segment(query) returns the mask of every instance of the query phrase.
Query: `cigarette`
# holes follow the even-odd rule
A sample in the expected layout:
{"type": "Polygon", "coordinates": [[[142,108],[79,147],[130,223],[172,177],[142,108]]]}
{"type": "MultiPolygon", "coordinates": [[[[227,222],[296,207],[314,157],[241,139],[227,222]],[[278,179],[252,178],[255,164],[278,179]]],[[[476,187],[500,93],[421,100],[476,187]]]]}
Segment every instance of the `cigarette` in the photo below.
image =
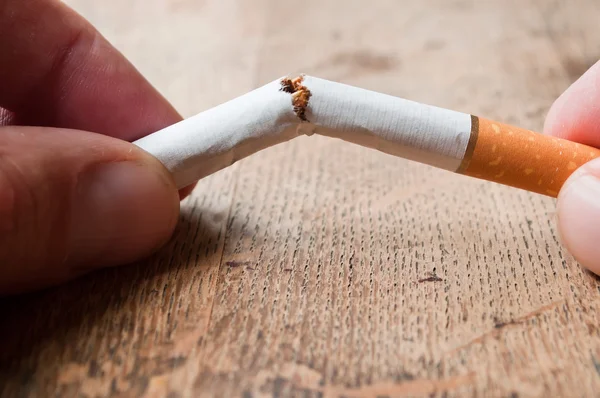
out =
{"type": "Polygon", "coordinates": [[[600,156],[599,149],[542,134],[472,115],[441,108],[310,76],[302,75],[294,79],[283,77],[241,96],[133,142],[160,160],[172,174],[178,187],[183,188],[252,154],[302,135],[310,136],[315,134],[343,140],[395,156],[464,175],[502,184],[555,198],[568,177],[583,164],[600,156]]]}

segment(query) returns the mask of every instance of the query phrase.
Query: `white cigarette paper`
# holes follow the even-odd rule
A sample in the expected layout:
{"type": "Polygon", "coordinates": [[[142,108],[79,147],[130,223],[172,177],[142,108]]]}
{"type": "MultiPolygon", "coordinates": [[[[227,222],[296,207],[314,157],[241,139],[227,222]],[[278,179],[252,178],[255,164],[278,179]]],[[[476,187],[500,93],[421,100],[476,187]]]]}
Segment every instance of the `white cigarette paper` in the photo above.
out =
{"type": "Polygon", "coordinates": [[[292,104],[292,94],[282,91],[282,78],[237,98],[138,140],[134,143],[159,159],[172,174],[178,187],[183,188],[256,152],[299,136],[317,134],[339,139],[375,149],[389,154],[451,171],[457,171],[465,155],[471,134],[471,115],[419,103],[305,75],[301,83],[312,93],[305,110],[306,121],[300,119],[292,104]]]}

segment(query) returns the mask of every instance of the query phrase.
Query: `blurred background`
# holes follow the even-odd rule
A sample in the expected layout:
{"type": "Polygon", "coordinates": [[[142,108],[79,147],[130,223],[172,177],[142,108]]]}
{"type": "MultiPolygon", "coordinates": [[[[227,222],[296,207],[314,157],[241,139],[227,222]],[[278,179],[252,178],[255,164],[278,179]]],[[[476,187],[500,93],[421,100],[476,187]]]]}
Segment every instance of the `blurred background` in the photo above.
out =
{"type": "Polygon", "coordinates": [[[302,72],[428,103],[540,129],[543,117],[553,99],[598,58],[597,27],[600,3],[592,0],[429,0],[425,1],[375,0],[367,2],[359,0],[251,0],[133,0],[100,2],[84,0],[67,0],[69,4],[85,16],[151,80],[186,117],[284,75],[302,72]]]}

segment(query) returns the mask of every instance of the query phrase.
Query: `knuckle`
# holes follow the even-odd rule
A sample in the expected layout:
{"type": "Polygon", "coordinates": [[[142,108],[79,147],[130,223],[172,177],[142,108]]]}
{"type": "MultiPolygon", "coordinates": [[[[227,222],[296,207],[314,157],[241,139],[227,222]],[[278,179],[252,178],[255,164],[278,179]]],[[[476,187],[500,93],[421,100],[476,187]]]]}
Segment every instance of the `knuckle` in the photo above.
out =
{"type": "Polygon", "coordinates": [[[30,166],[24,158],[0,152],[0,277],[4,280],[3,285],[9,281],[22,279],[23,275],[32,276],[32,272],[52,265],[64,250],[65,222],[64,199],[52,194],[58,190],[53,181],[47,181],[47,171],[37,165],[37,169],[30,166]]]}
{"type": "Polygon", "coordinates": [[[32,230],[35,223],[31,216],[39,212],[35,211],[36,202],[32,191],[29,187],[21,171],[11,160],[9,155],[0,155],[0,243],[0,257],[3,263],[11,263],[13,258],[17,256],[23,249],[24,240],[28,235],[28,231],[32,230]]]}

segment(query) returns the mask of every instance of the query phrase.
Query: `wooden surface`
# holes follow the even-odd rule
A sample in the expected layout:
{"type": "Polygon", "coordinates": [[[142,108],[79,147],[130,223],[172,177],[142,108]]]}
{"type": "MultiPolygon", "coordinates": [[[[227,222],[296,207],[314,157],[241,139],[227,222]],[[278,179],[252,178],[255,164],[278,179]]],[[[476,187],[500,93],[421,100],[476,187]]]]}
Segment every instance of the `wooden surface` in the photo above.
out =
{"type": "MultiPolygon", "coordinates": [[[[102,271],[56,289],[0,301],[0,393],[5,397],[32,396],[265,397],[276,396],[321,397],[454,397],[597,396],[600,392],[600,280],[582,270],[560,246],[554,224],[554,200],[458,176],[322,137],[305,137],[258,154],[201,182],[183,207],[181,222],[172,242],[152,259],[125,268],[102,271]]],[[[551,101],[599,57],[600,3],[594,0],[430,0],[426,1],[288,0],[69,0],[74,7],[93,22],[187,117],[287,73],[306,73],[539,130],[551,101]]]]}

